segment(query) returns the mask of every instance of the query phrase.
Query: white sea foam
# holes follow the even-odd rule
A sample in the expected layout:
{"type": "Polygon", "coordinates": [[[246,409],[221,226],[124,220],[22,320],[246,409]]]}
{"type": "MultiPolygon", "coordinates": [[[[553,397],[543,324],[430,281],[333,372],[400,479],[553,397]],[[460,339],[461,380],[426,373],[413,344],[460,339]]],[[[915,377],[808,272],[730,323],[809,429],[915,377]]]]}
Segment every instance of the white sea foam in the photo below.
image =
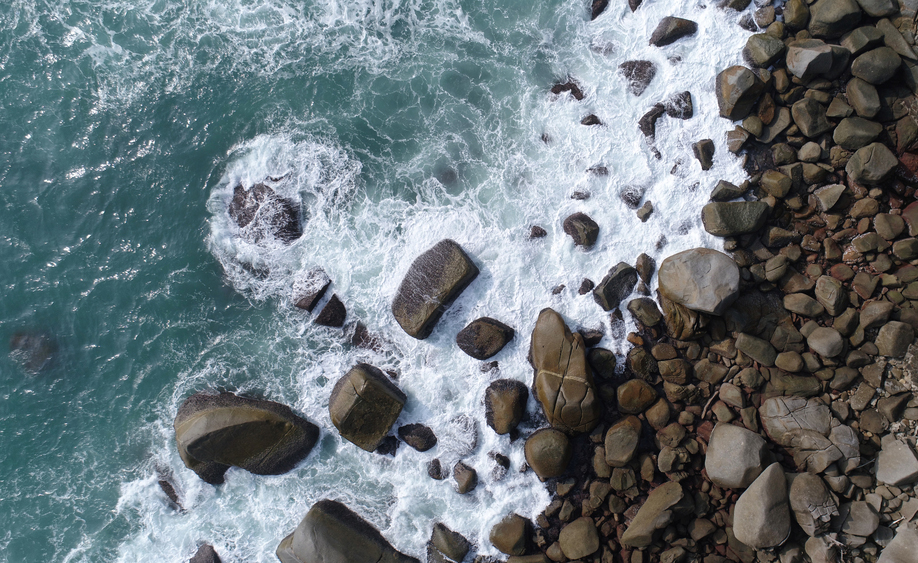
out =
{"type": "MultiPolygon", "coordinates": [[[[257,136],[229,153],[211,192],[209,245],[232,287],[270,314],[269,320],[228,332],[210,344],[182,375],[153,430],[155,462],[173,472],[186,512],[169,509],[153,475],[123,483],[118,511],[132,521],[137,532],[120,546],[120,561],[186,560],[200,541],[212,542],[225,561],[273,562],[275,547],[317,499],[339,498],[380,528],[396,547],[421,559],[433,521],[442,521],[477,544],[480,553],[496,553],[486,539],[491,526],[511,510],[533,519],[550,499],[533,472],[520,473],[524,443],[495,435],[484,423],[484,388],[497,376],[531,382],[527,353],[529,334],[540,309],[549,306],[559,311],[573,328],[601,328],[607,333],[601,345],[623,354],[627,343],[612,337],[609,315],[576,290],[584,276],[598,282],[610,268],[645,251],[659,262],[669,254],[696,246],[718,246],[700,227],[700,209],[717,180],[741,181],[740,163],[725,150],[724,134],[732,125],[719,118],[712,87],[716,72],[739,60],[746,33],[736,25],[737,14],[695,4],[649,1],[633,14],[620,2],[594,22],[586,22],[583,2],[567,2],[552,13],[505,14],[523,46],[518,52],[477,25],[455,2],[329,2],[321,9],[296,8],[280,0],[258,0],[189,9],[199,21],[188,29],[236,42],[240,64],[266,63],[270,71],[293,68],[292,47],[310,53],[341,48],[341,68],[380,68],[418,46],[395,36],[403,26],[409,35],[439,33],[494,54],[496,60],[475,60],[459,52],[451,63],[465,72],[425,70],[440,79],[436,95],[446,99],[423,117],[444,124],[408,159],[356,152],[310,121],[291,121],[277,133],[257,136]],[[171,421],[183,398],[206,387],[235,387],[287,403],[322,428],[321,441],[309,458],[288,475],[263,478],[232,470],[218,489],[204,484],[183,466],[174,448],[171,421]],[[340,438],[328,419],[327,404],[332,384],[358,360],[396,371],[409,400],[397,425],[421,421],[442,439],[433,451],[421,454],[402,444],[395,458],[366,453],[340,438]],[[449,310],[426,341],[413,340],[398,328],[388,307],[402,277],[415,258],[443,237],[459,241],[482,272],[449,310]],[[268,178],[278,194],[303,204],[304,236],[291,245],[244,242],[225,211],[235,185],[249,187],[268,178]],[[290,303],[290,290],[300,274],[317,265],[327,271],[352,320],[359,319],[386,342],[382,353],[345,345],[341,332],[316,326],[290,303]],[[500,372],[486,374],[454,344],[455,334],[471,320],[489,315],[516,328],[517,336],[497,357],[500,372]],[[438,456],[449,466],[459,459],[463,437],[449,438],[452,420],[467,414],[476,423],[480,441],[472,453],[460,457],[479,471],[480,483],[472,495],[456,495],[451,480],[433,481],[426,474],[426,462],[438,456]],[[696,115],[686,122],[663,117],[657,124],[658,161],[636,127],[650,105],[682,90],[691,90],[696,115]],[[685,16],[700,24],[697,35],[661,49],[647,45],[647,39],[662,16],[685,16]],[[588,252],[575,248],[560,224],[574,210],[588,213],[602,227],[597,245],[588,252]],[[647,59],[657,64],[657,76],[640,98],[628,94],[617,65],[629,59],[647,59]],[[642,186],[656,211],[642,224],[618,196],[625,187],[642,186]],[[552,78],[575,77],[588,96],[581,102],[548,94],[552,78]],[[711,137],[717,146],[714,169],[703,173],[692,155],[692,142],[711,137]],[[493,450],[511,457],[511,470],[499,481],[491,476],[493,450]],[[549,231],[546,239],[528,241],[528,228],[535,223],[549,231]],[[588,128],[578,123],[588,112],[598,115],[605,125],[588,128]],[[592,166],[608,167],[608,177],[587,173],[592,166]],[[573,191],[590,191],[586,201],[569,199],[573,191]],[[550,289],[562,283],[568,288],[554,296],[550,289]]],[[[528,412],[539,413],[538,404],[530,397],[528,412]]]]}

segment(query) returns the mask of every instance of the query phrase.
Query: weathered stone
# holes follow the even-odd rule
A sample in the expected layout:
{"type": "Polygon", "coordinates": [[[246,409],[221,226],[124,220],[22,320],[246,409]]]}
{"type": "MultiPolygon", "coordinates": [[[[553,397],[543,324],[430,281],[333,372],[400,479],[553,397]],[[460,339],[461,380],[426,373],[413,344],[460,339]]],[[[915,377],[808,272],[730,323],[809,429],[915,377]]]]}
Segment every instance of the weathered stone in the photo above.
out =
{"type": "Polygon", "coordinates": [[[907,443],[897,439],[891,435],[886,435],[882,441],[882,448],[877,458],[876,478],[880,482],[892,486],[908,485],[918,480],[918,457],[911,446],[907,443]]]}
{"type": "Polygon", "coordinates": [[[713,235],[723,237],[730,237],[759,231],[764,225],[771,209],[765,202],[759,201],[752,202],[712,202],[704,206],[702,210],[702,220],[706,231],[713,235]]]}
{"type": "Polygon", "coordinates": [[[791,178],[775,170],[768,170],[763,173],[760,182],[760,186],[769,194],[778,198],[782,198],[788,195],[793,185],[791,178]]]}
{"type": "Polygon", "coordinates": [[[293,285],[293,301],[296,307],[311,312],[324,295],[327,289],[331,285],[331,280],[324,270],[320,268],[316,268],[309,271],[303,276],[298,278],[293,285]]]}
{"type": "Polygon", "coordinates": [[[831,126],[827,120],[825,114],[825,108],[820,104],[811,98],[805,98],[794,103],[791,109],[794,121],[804,135],[810,138],[815,138],[830,130],[831,126]]]}
{"type": "Polygon", "coordinates": [[[457,334],[456,341],[460,349],[473,358],[480,360],[485,360],[497,354],[515,335],[514,329],[494,319],[487,317],[482,317],[470,323],[457,334]]]}
{"type": "Polygon", "coordinates": [[[530,351],[530,360],[534,368],[536,394],[551,425],[574,433],[589,431],[599,423],[601,412],[601,405],[597,396],[591,369],[587,363],[585,349],[581,334],[572,334],[559,314],[547,307],[541,311],[532,335],[530,351]]]}
{"type": "Polygon", "coordinates": [[[823,275],[818,278],[816,282],[815,291],[816,298],[819,303],[824,306],[829,315],[836,316],[842,313],[847,305],[848,301],[847,294],[844,287],[840,281],[835,279],[830,276],[823,275]]]}
{"type": "Polygon", "coordinates": [[[686,496],[681,485],[677,482],[671,481],[658,487],[652,491],[621,537],[622,546],[637,548],[647,547],[652,543],[654,532],[659,529],[663,529],[682,513],[687,513],[691,509],[685,505],[686,496]]]}
{"type": "Polygon", "coordinates": [[[861,118],[872,119],[878,114],[882,107],[881,101],[877,89],[871,84],[859,78],[852,78],[848,83],[846,87],[846,93],[848,101],[851,106],[861,118]]]}
{"type": "Polygon", "coordinates": [[[683,359],[673,359],[658,362],[658,366],[661,377],[666,381],[681,385],[685,385],[689,383],[689,375],[691,372],[691,365],[683,359]]]}
{"type": "Polygon", "coordinates": [[[584,558],[598,551],[600,544],[599,534],[592,518],[584,516],[566,525],[562,528],[558,539],[562,552],[568,559],[573,560],[584,558]]]}
{"type": "Polygon", "coordinates": [[[479,270],[459,245],[450,239],[444,239],[416,259],[412,264],[405,276],[392,303],[392,312],[398,323],[410,336],[420,339],[424,339],[429,336],[440,317],[470,283],[477,277],[479,270]]]}
{"type": "Polygon", "coordinates": [[[563,231],[571,237],[575,245],[590,248],[595,244],[599,233],[599,226],[590,217],[583,213],[577,212],[567,217],[563,223],[563,231]]]}
{"type": "Polygon", "coordinates": [[[897,321],[890,321],[881,328],[876,338],[876,345],[880,354],[891,357],[899,358],[903,357],[908,350],[909,346],[915,341],[914,330],[910,324],[897,321]]]}
{"type": "Polygon", "coordinates": [[[567,469],[572,453],[570,441],[564,432],[553,428],[544,428],[532,434],[526,441],[525,448],[526,461],[542,480],[562,476],[567,469]]]}
{"type": "Polygon", "coordinates": [[[782,543],[790,533],[790,515],[787,494],[787,482],[780,464],[774,463],[764,470],[740,497],[736,504],[735,509],[733,533],[739,541],[746,545],[757,549],[773,547],[782,543]]]}
{"type": "Polygon", "coordinates": [[[749,486],[763,470],[770,455],[765,440],[754,432],[730,424],[718,423],[711,434],[705,460],[705,469],[709,478],[715,485],[725,488],[744,488],[749,486]]]}
{"type": "Polygon", "coordinates": [[[873,17],[880,17],[880,18],[893,15],[899,11],[899,7],[897,2],[893,0],[856,0],[864,12],[873,17]]]}
{"type": "Polygon", "coordinates": [[[229,393],[214,395],[198,393],[185,400],[179,409],[174,421],[178,451],[185,465],[210,484],[223,483],[223,476],[230,466],[236,466],[258,475],[276,475],[288,472],[310,453],[318,438],[319,428],[293,413],[288,407],[275,402],[245,398],[229,393]]]}
{"type": "Polygon", "coordinates": [[[835,184],[833,185],[825,186],[817,189],[813,194],[816,196],[819,207],[822,211],[830,211],[837,203],[846,189],[844,185],[840,184],[835,184]]]}
{"type": "Polygon", "coordinates": [[[338,328],[343,326],[346,318],[346,309],[344,305],[340,300],[336,294],[333,294],[314,321],[317,325],[338,328]]]}
{"type": "Polygon", "coordinates": [[[684,91],[672,95],[667,99],[664,105],[666,115],[672,118],[685,120],[693,117],[694,111],[692,97],[689,91],[684,91]]]}
{"type": "Polygon", "coordinates": [[[367,451],[374,451],[396,421],[407,399],[406,395],[377,368],[368,364],[358,364],[335,383],[329,401],[329,410],[331,421],[344,438],[367,451]]]}
{"type": "Polygon", "coordinates": [[[783,13],[785,25],[791,29],[796,30],[805,29],[809,21],[810,15],[808,4],[803,0],[788,0],[785,4],[783,13]]]}
{"type": "Polygon", "coordinates": [[[883,44],[883,34],[873,26],[868,25],[853,30],[842,36],[840,44],[850,51],[852,57],[856,57],[866,51],[883,44]]]}
{"type": "Polygon", "coordinates": [[[895,242],[892,247],[892,251],[895,256],[901,260],[908,261],[918,257],[918,239],[914,238],[910,238],[908,239],[900,240],[895,242]]]}
{"type": "Polygon", "coordinates": [[[855,77],[860,78],[871,84],[877,85],[882,84],[892,78],[901,65],[901,58],[896,52],[888,47],[882,47],[865,52],[853,60],[851,67],[851,72],[855,77]]]}
{"type": "Polygon", "coordinates": [[[719,202],[724,202],[739,198],[749,189],[745,187],[739,187],[723,180],[720,180],[712,192],[710,198],[712,201],[719,202]]]}
{"type": "MultiPolygon", "coordinates": [[[[884,39],[884,43],[902,57],[914,60],[918,57],[908,41],[904,38],[902,34],[889,19],[883,19],[878,21],[876,26],[877,30],[883,34],[884,39]]],[[[880,2],[888,4],[898,4],[893,0],[877,0],[880,2]]]]}
{"type": "Polygon", "coordinates": [[[745,333],[738,333],[736,340],[736,348],[754,360],[767,367],[773,366],[777,353],[774,348],[769,342],[745,333]]]}
{"type": "Polygon", "coordinates": [[[646,327],[651,327],[655,326],[661,322],[663,318],[656,304],[652,299],[646,298],[639,298],[630,301],[627,308],[638,321],[646,327]]]}
{"type": "MultiPolygon", "coordinates": [[[[739,290],[739,270],[734,261],[723,253],[709,249],[699,248],[680,252],[665,259],[660,267],[658,276],[661,292],[668,300],[693,310],[720,315],[735,301],[739,290]]],[[[729,204],[707,204],[709,205],[734,205],[729,204]]]]}
{"type": "Polygon", "coordinates": [[[905,225],[904,221],[900,215],[894,215],[883,213],[875,215],[874,222],[874,227],[877,233],[884,239],[888,241],[895,239],[905,230],[905,225]]]}
{"type": "Polygon", "coordinates": [[[513,431],[523,419],[529,392],[526,385],[519,381],[506,379],[500,379],[491,383],[486,390],[485,397],[486,420],[488,425],[499,435],[507,434],[513,431]]]}
{"type": "Polygon", "coordinates": [[[838,331],[833,328],[825,327],[819,327],[812,332],[807,338],[807,344],[811,349],[825,358],[829,358],[837,356],[844,351],[844,342],[838,331]]]}
{"type": "Polygon", "coordinates": [[[713,166],[713,158],[715,150],[715,145],[711,139],[704,139],[693,144],[693,152],[695,157],[699,162],[703,171],[710,170],[713,166]]]}
{"type": "Polygon", "coordinates": [[[221,563],[221,559],[216,552],[213,546],[209,544],[202,544],[195,554],[190,560],[189,563],[221,563]]]}
{"type": "Polygon", "coordinates": [[[632,379],[617,387],[617,396],[619,407],[619,411],[628,414],[638,414],[642,412],[652,404],[657,398],[657,393],[647,382],[637,379],[632,379]]]}
{"type": "Polygon", "coordinates": [[[841,36],[855,27],[861,19],[862,15],[860,8],[854,0],[819,0],[810,6],[810,19],[808,27],[809,31],[814,37],[835,38],[841,36]]]}
{"type": "Polygon", "coordinates": [[[472,491],[477,487],[478,481],[477,471],[472,467],[466,464],[462,461],[458,461],[453,468],[453,476],[456,483],[456,489],[459,494],[466,494],[472,491]]]}
{"type": "Polygon", "coordinates": [[[662,19],[651,36],[648,44],[660,47],[671,44],[681,38],[695,34],[698,26],[695,22],[681,18],[668,16],[662,19]]]}
{"type": "Polygon", "coordinates": [[[765,88],[765,84],[750,70],[741,66],[732,66],[719,73],[716,79],[716,93],[721,116],[734,121],[740,120],[747,116],[765,88]]]}
{"type": "Polygon", "coordinates": [[[774,120],[768,125],[763,128],[762,134],[757,139],[763,143],[770,144],[781,134],[790,127],[793,121],[790,109],[782,106],[778,109],[774,120]]]}
{"type": "Polygon", "coordinates": [[[831,423],[832,417],[828,407],[813,399],[808,400],[800,397],[790,396],[786,397],[773,397],[766,400],[759,409],[760,419],[768,434],[776,442],[783,445],[789,445],[793,436],[793,431],[800,429],[815,431],[823,436],[827,436],[831,431],[831,423]]]}
{"type": "Polygon", "coordinates": [[[462,535],[447,528],[444,524],[438,522],[434,524],[431,537],[428,545],[434,548],[450,560],[456,562],[461,562],[469,552],[472,546],[470,542],[462,535]]]}
{"type": "Polygon", "coordinates": [[[341,503],[327,499],[316,502],[293,533],[284,538],[276,550],[276,554],[281,563],[311,563],[320,561],[324,563],[418,563],[418,560],[396,551],[374,527],[360,516],[341,503]]]}
{"type": "Polygon", "coordinates": [[[750,64],[757,67],[766,68],[772,65],[784,52],[786,48],[784,42],[777,38],[772,37],[766,34],[755,34],[748,37],[743,53],[745,60],[750,64]]]}
{"type": "Polygon", "coordinates": [[[800,293],[785,295],[783,303],[786,309],[791,312],[809,317],[818,317],[825,312],[824,307],[815,300],[807,295],[800,293]]]}
{"type": "Polygon", "coordinates": [[[838,514],[837,502],[831,492],[819,476],[808,473],[803,473],[795,476],[790,486],[789,495],[790,506],[797,522],[806,534],[812,537],[827,532],[832,517],[838,514]]]}
{"type": "Polygon", "coordinates": [[[636,270],[631,266],[625,262],[621,262],[610,270],[593,291],[593,295],[594,299],[604,310],[609,311],[617,307],[622,300],[633,291],[634,287],[637,283],[638,275],[636,270]]]}
{"type": "Polygon", "coordinates": [[[656,67],[651,61],[643,60],[626,61],[619,65],[619,71],[624,77],[628,84],[628,89],[633,95],[638,96],[642,94],[653,79],[656,73],[656,67]]]}
{"type": "Polygon", "coordinates": [[[611,467],[624,467],[633,459],[641,436],[641,421],[634,416],[627,416],[615,424],[608,430],[604,439],[606,464],[611,467]]]}
{"type": "Polygon", "coordinates": [[[302,228],[300,224],[300,206],[291,200],[278,196],[274,190],[264,184],[259,183],[248,190],[239,185],[234,188],[233,197],[228,208],[228,213],[241,230],[243,238],[258,243],[268,238],[279,240],[287,245],[302,236],[302,228]]]}
{"type": "Polygon", "coordinates": [[[512,513],[507,516],[492,528],[489,534],[489,539],[492,545],[501,552],[507,555],[525,555],[529,544],[529,536],[531,532],[531,525],[529,521],[518,514],[512,513]]]}
{"type": "Polygon", "coordinates": [[[878,123],[857,117],[843,119],[833,133],[833,140],[840,146],[851,151],[855,151],[874,142],[883,130],[882,126],[878,123]]]}
{"type": "Polygon", "coordinates": [[[897,530],[895,537],[881,552],[877,563],[902,563],[910,561],[918,551],[918,530],[913,529],[900,526],[897,530]]]}
{"type": "Polygon", "coordinates": [[[57,346],[54,339],[50,334],[40,331],[17,331],[10,339],[10,358],[24,370],[31,375],[36,375],[50,366],[57,351],[57,346]]]}

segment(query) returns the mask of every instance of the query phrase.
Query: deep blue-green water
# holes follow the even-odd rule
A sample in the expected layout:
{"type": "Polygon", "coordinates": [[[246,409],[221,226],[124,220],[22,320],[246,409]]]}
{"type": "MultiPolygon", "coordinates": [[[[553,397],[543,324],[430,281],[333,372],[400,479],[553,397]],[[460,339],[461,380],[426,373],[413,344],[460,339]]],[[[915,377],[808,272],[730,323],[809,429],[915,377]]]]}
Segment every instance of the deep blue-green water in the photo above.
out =
{"type": "Polygon", "coordinates": [[[621,3],[590,23],[585,1],[460,0],[6,0],[0,6],[0,336],[5,342],[20,332],[45,335],[56,346],[52,360],[35,375],[4,353],[0,358],[0,562],[184,561],[204,542],[213,543],[225,562],[274,562],[274,549],[317,499],[342,499],[374,524],[400,549],[420,558],[434,520],[442,520],[490,554],[486,531],[508,511],[535,516],[549,499],[535,475],[515,470],[523,463],[522,442],[495,435],[485,424],[481,399],[488,382],[497,376],[529,382],[528,335],[539,309],[552,305],[573,326],[606,329],[603,347],[625,350],[607,314],[575,290],[584,276],[598,282],[610,267],[646,252],[660,260],[671,252],[715,242],[701,231],[697,213],[717,179],[742,180],[740,164],[719,145],[730,124],[718,118],[711,87],[716,71],[736,62],[747,34],[734,24],[738,16],[696,3],[650,0],[634,15],[621,3]],[[221,487],[206,485],[184,467],[175,450],[171,421],[184,398],[203,389],[230,389],[284,402],[323,428],[318,448],[289,475],[263,478],[232,470],[221,487]],[[340,439],[328,420],[327,401],[333,382],[358,360],[396,371],[409,400],[398,423],[423,422],[441,437],[436,450],[422,454],[402,445],[395,458],[369,454],[340,439]],[[483,272],[423,343],[406,336],[390,316],[389,303],[412,259],[445,236],[461,242],[483,272]],[[275,191],[302,204],[305,235],[292,245],[246,240],[225,212],[234,185],[250,186],[272,176],[275,191]],[[327,271],[351,321],[359,319],[387,343],[380,352],[354,348],[341,331],[313,325],[310,316],[291,307],[291,286],[316,265],[327,271]],[[485,373],[453,343],[457,331],[477,316],[493,316],[517,329],[516,339],[497,356],[500,372],[485,373]],[[655,102],[686,88],[694,94],[695,118],[658,123],[658,161],[636,128],[637,119],[655,102]],[[451,464],[461,458],[478,468],[482,484],[467,497],[426,476],[426,462],[436,456],[451,464]],[[662,49],[646,45],[650,33],[663,15],[687,16],[699,22],[697,35],[662,49]],[[600,241],[589,253],[576,249],[560,226],[573,211],[585,211],[601,225],[600,241]],[[658,74],[641,98],[628,94],[617,65],[634,57],[654,61],[658,74]],[[691,154],[691,143],[707,136],[719,141],[715,170],[702,174],[691,154]],[[654,216],[642,224],[619,196],[636,185],[654,205],[654,216]],[[587,95],[583,101],[548,93],[552,83],[575,77],[587,95]],[[186,510],[174,511],[156,483],[162,475],[172,479],[186,510]],[[478,425],[478,444],[471,450],[453,420],[464,414],[478,425]],[[491,451],[507,454],[514,464],[507,476],[492,473],[491,451]],[[531,224],[543,225],[550,235],[539,241],[526,240],[531,224]],[[589,112],[601,117],[603,127],[578,124],[589,112]],[[586,201],[569,198],[575,190],[592,194],[586,201]],[[586,172],[594,166],[606,166],[608,176],[586,172]]]}

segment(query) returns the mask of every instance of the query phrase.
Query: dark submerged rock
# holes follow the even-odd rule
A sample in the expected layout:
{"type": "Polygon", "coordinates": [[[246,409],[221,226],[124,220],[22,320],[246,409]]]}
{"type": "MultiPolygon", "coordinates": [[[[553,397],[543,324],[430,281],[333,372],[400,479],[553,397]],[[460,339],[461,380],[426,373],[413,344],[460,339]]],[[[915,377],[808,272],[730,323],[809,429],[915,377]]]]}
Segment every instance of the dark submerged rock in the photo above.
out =
{"type": "Polygon", "coordinates": [[[469,324],[458,333],[456,339],[457,345],[468,355],[479,360],[485,360],[497,354],[513,338],[515,333],[514,329],[494,319],[487,317],[482,317],[469,324]]]}
{"type": "Polygon", "coordinates": [[[654,78],[656,73],[656,67],[651,61],[643,60],[626,61],[619,65],[619,70],[628,82],[629,91],[636,96],[640,96],[654,78]]]}
{"type": "Polygon", "coordinates": [[[437,443],[437,439],[433,431],[428,427],[424,425],[415,423],[402,426],[398,429],[398,435],[404,442],[416,450],[422,452],[427,451],[434,447],[437,443]]]}
{"type": "Polygon", "coordinates": [[[697,32],[697,23],[686,19],[669,16],[662,19],[653,33],[648,43],[660,47],[668,45],[684,37],[692,35],[697,32]]]}
{"type": "Polygon", "coordinates": [[[189,563],[221,563],[221,560],[219,556],[212,545],[208,544],[202,544],[195,554],[190,560],[189,563]]]}
{"type": "Polygon", "coordinates": [[[500,379],[491,383],[486,390],[485,397],[486,422],[496,433],[501,435],[510,433],[517,427],[524,417],[529,394],[526,385],[516,380],[500,379]]]}
{"type": "Polygon", "coordinates": [[[346,318],[346,308],[335,293],[323,308],[319,315],[315,319],[315,323],[322,326],[333,327],[337,328],[343,326],[346,318]]]}
{"type": "Polygon", "coordinates": [[[575,245],[587,248],[592,247],[595,243],[598,237],[599,231],[599,227],[597,223],[584,213],[578,212],[571,215],[564,220],[563,226],[564,232],[570,236],[573,240],[575,245]]]}
{"type": "Polygon", "coordinates": [[[10,358],[19,365],[27,372],[33,375],[37,374],[50,365],[57,350],[56,344],[52,336],[43,332],[21,331],[13,334],[10,340],[10,358]]]}
{"type": "Polygon", "coordinates": [[[568,80],[568,82],[555,84],[551,89],[552,94],[559,95],[565,92],[569,92],[578,102],[584,98],[584,94],[577,83],[572,80],[568,80]]]}
{"type": "Polygon", "coordinates": [[[294,282],[293,289],[293,300],[296,307],[311,313],[324,295],[331,283],[331,279],[323,269],[319,268],[314,268],[306,273],[303,277],[294,282]]]}
{"type": "Polygon", "coordinates": [[[627,263],[621,262],[612,269],[608,273],[593,291],[594,300],[606,311],[612,310],[628,295],[633,291],[638,279],[638,274],[636,270],[627,263]]]}
{"type": "Polygon", "coordinates": [[[258,242],[269,236],[288,244],[302,236],[299,207],[296,203],[276,195],[273,189],[261,183],[246,191],[241,185],[234,187],[233,197],[228,208],[229,215],[251,240],[258,242]]]}

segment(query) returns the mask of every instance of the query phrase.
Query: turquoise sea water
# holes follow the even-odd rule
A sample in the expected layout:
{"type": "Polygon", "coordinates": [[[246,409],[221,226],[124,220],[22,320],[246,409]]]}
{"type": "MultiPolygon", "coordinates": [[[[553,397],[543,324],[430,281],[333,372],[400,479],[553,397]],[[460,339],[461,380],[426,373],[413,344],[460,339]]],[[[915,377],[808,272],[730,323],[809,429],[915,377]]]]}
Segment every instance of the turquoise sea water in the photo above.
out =
{"type": "Polygon", "coordinates": [[[29,374],[8,355],[0,355],[0,562],[188,560],[199,541],[213,543],[225,561],[274,561],[273,550],[315,500],[328,496],[345,501],[374,523],[402,550],[420,558],[434,518],[445,521],[487,550],[486,531],[509,510],[534,516],[549,498],[532,473],[492,476],[488,453],[497,449],[522,465],[522,445],[494,435],[484,424],[480,400],[489,379],[451,341],[458,330],[477,316],[491,315],[517,328],[517,339],[498,356],[502,376],[529,382],[528,333],[540,308],[553,305],[574,325],[607,329],[603,346],[622,351],[608,316],[575,290],[584,275],[596,281],[617,262],[714,243],[698,228],[697,211],[717,179],[741,180],[740,165],[720,148],[714,176],[702,176],[691,156],[691,141],[723,134],[730,124],[718,119],[709,86],[718,69],[737,62],[746,34],[735,25],[737,14],[675,2],[648,3],[636,15],[619,5],[590,24],[585,3],[567,1],[339,0],[8,0],[0,4],[0,333],[4,341],[23,330],[53,337],[57,353],[40,374],[29,374]],[[171,421],[184,398],[204,388],[236,389],[286,403],[324,429],[317,450],[290,475],[267,478],[232,471],[219,489],[203,484],[183,467],[174,449],[171,421]],[[423,421],[441,436],[439,449],[424,455],[402,446],[394,460],[359,451],[336,436],[326,413],[331,384],[357,360],[396,370],[410,401],[398,424],[423,421]],[[445,236],[461,242],[483,272],[424,343],[402,334],[387,309],[396,286],[413,258],[445,236]],[[269,177],[282,178],[274,189],[302,203],[306,218],[303,239],[290,246],[246,243],[224,212],[234,185],[250,186],[269,177]],[[359,350],[290,306],[290,287],[300,273],[316,265],[326,269],[349,313],[387,341],[383,352],[359,350]],[[637,120],[654,101],[687,88],[695,95],[695,119],[659,122],[658,161],[636,129],[637,120]],[[474,495],[460,498],[447,482],[430,482],[423,467],[434,456],[475,461],[483,481],[474,495]],[[645,40],[663,15],[691,16],[701,27],[696,37],[664,50],[648,47],[645,40]],[[560,228],[563,218],[574,211],[587,211],[604,229],[591,252],[576,250],[560,228]],[[648,58],[658,65],[657,77],[641,99],[627,94],[616,67],[629,58],[648,58]],[[646,190],[657,211],[647,224],[640,223],[618,194],[634,184],[646,190]],[[479,445],[468,453],[451,420],[464,413],[478,422],[479,445]],[[551,84],[575,76],[588,96],[583,102],[548,94],[551,84]],[[172,475],[186,511],[174,511],[155,483],[160,475],[172,475]],[[530,224],[544,225],[550,236],[537,244],[526,240],[530,224]],[[603,128],[578,125],[588,112],[601,116],[603,128]],[[608,167],[608,177],[585,172],[593,166],[608,167]],[[587,201],[569,199],[573,191],[590,191],[587,201]],[[550,289],[564,282],[569,290],[553,298],[550,289]]]}

